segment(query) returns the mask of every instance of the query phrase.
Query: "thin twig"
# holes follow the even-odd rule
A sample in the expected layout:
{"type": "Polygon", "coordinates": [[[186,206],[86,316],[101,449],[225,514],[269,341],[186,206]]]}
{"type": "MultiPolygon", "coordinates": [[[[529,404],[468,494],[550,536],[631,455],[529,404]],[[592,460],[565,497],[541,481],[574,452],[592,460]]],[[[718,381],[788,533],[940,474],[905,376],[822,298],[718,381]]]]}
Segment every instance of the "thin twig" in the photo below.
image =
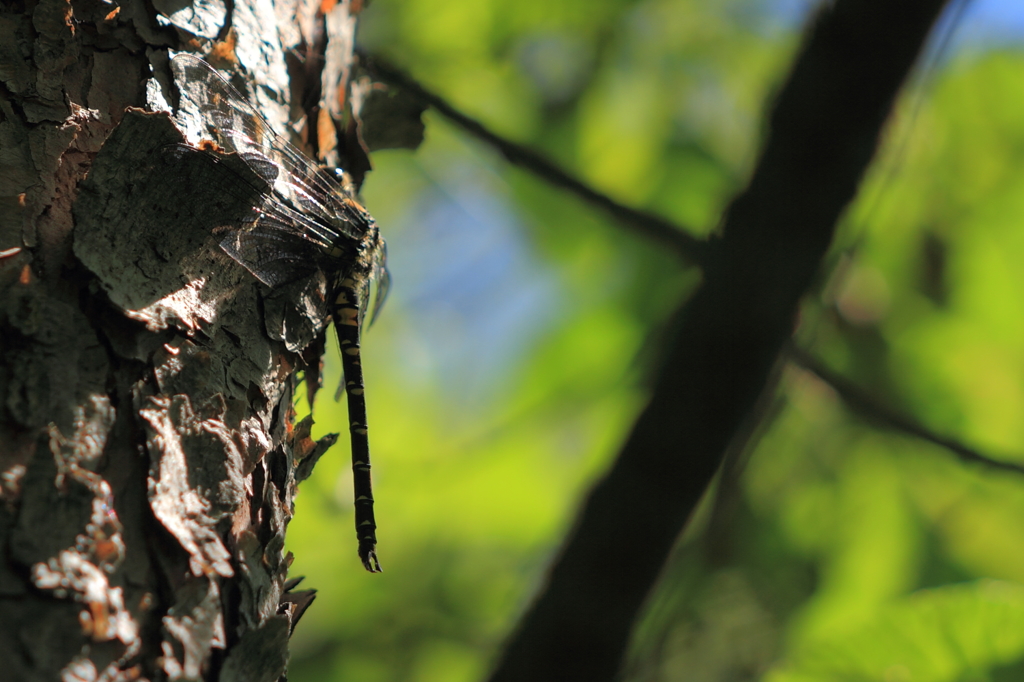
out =
{"type": "Polygon", "coordinates": [[[589,186],[534,150],[506,139],[489,129],[478,121],[459,111],[440,96],[428,90],[406,73],[377,56],[359,53],[360,64],[373,75],[381,80],[404,90],[466,131],[496,148],[509,162],[527,169],[550,183],[574,194],[592,205],[605,211],[617,220],[649,238],[667,245],[684,258],[698,264],[705,264],[707,258],[708,242],[697,238],[673,223],[659,216],[626,206],[589,186]]]}
{"type": "Polygon", "coordinates": [[[792,346],[789,350],[789,357],[794,363],[816,375],[833,389],[852,410],[867,419],[883,427],[902,432],[946,449],[953,453],[963,461],[982,465],[990,468],[1024,474],[1024,466],[1015,463],[994,459],[956,440],[935,433],[913,419],[881,405],[865,391],[846,378],[834,372],[802,349],[792,346]]]}

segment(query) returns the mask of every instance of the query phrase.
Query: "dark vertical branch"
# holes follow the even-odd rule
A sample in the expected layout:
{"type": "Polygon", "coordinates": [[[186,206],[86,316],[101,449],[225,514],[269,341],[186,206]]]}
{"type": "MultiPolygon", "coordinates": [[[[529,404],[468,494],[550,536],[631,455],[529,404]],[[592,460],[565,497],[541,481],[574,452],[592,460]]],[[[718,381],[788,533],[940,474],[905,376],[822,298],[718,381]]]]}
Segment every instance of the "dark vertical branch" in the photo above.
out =
{"type": "Polygon", "coordinates": [[[571,537],[552,570],[547,587],[523,621],[491,679],[496,682],[580,679],[590,682],[614,679],[635,617],[671,547],[767,381],[778,354],[791,333],[798,301],[812,280],[829,245],[840,214],[852,198],[876,148],[884,121],[944,2],[940,0],[837,0],[818,15],[771,115],[767,141],[749,186],[730,206],[713,260],[707,268],[704,285],[676,315],[676,335],[652,396],[608,476],[593,489],[571,537]]]}

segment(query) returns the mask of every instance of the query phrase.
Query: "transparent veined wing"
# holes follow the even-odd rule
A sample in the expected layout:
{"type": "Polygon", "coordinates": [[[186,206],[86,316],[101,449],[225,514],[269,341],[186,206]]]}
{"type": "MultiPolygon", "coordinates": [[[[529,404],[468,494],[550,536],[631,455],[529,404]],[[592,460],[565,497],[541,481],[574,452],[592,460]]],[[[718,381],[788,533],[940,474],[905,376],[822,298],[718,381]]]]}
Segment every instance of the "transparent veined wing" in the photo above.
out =
{"type": "Polygon", "coordinates": [[[350,221],[351,201],[337,181],[286,140],[273,131],[271,126],[223,76],[203,60],[183,52],[170,61],[185,106],[194,108],[205,125],[205,135],[229,152],[247,154],[278,167],[273,189],[294,211],[311,217],[318,228],[310,237],[331,246],[339,235],[360,240],[366,228],[362,221],[350,221]]]}

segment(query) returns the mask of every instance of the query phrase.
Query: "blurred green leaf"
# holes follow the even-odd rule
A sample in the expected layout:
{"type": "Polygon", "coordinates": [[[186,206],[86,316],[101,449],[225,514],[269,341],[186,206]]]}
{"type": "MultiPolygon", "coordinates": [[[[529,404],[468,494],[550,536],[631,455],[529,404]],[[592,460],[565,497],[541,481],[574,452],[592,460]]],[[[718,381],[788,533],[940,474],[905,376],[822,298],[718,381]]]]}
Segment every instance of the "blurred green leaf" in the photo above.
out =
{"type": "Polygon", "coordinates": [[[1018,659],[1024,652],[1024,588],[1020,584],[982,579],[978,582],[920,591],[897,601],[880,611],[875,618],[827,639],[796,645],[793,653],[784,658],[784,663],[765,676],[767,682],[802,682],[806,680],[870,680],[930,682],[944,682],[956,680],[984,680],[991,669],[1018,659]]]}

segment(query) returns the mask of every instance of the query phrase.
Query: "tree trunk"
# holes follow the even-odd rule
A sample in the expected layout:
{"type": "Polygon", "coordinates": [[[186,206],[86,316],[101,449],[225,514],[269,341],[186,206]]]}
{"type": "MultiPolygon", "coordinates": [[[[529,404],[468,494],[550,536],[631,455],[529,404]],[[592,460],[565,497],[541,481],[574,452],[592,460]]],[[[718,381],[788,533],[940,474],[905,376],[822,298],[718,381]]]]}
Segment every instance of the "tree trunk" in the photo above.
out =
{"type": "MultiPolygon", "coordinates": [[[[175,99],[165,49],[202,46],[225,66],[234,66],[279,95],[274,127],[312,113],[307,140],[323,139],[340,119],[351,65],[356,3],[342,2],[320,15],[321,3],[278,4],[276,16],[260,16],[266,6],[241,3],[172,12],[158,2],[123,5],[45,0],[0,15],[0,432],[0,658],[6,680],[212,679],[268,682],[284,676],[289,634],[313,593],[293,591],[283,544],[297,483],[331,441],[311,442],[308,421],[294,427],[292,403],[298,369],[315,386],[325,320],[293,303],[323,293],[323,281],[297,283],[270,293],[220,250],[215,230],[251,206],[197,155],[181,159],[167,152],[185,141],[166,113],[144,113],[175,99]],[[318,116],[322,73],[326,105],[318,116]],[[310,59],[285,58],[304,51],[310,59]]],[[[238,175],[253,172],[239,161],[238,175]]]]}

